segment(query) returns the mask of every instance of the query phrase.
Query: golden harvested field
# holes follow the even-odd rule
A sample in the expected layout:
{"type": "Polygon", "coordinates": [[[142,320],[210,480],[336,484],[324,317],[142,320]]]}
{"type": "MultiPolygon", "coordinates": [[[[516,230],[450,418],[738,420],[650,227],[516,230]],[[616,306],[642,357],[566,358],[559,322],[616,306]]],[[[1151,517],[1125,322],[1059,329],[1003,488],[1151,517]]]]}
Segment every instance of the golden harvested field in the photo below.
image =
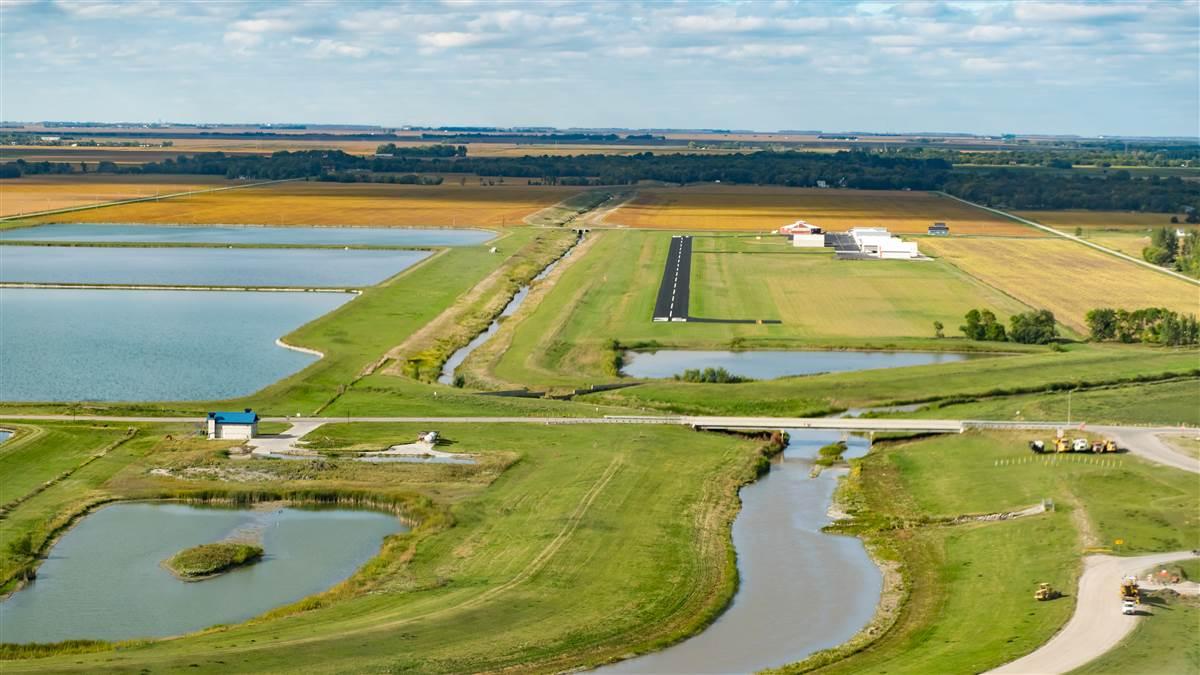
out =
{"type": "Polygon", "coordinates": [[[924,252],[941,257],[970,274],[1033,307],[1051,310],[1060,322],[1081,333],[1086,332],[1085,315],[1090,309],[1101,307],[1133,309],[1156,306],[1188,313],[1200,312],[1200,287],[1070,241],[1059,239],[951,239],[926,238],[919,244],[924,252]]]}
{"type": "Polygon", "coordinates": [[[377,184],[347,184],[299,181],[282,183],[155,202],[125,205],[72,214],[73,222],[122,222],[184,224],[326,225],[467,227],[517,225],[528,214],[558,202],[578,192],[578,188],[534,186],[507,186],[479,187],[468,182],[465,186],[454,183],[432,186],[377,184]]]}
{"type": "Polygon", "coordinates": [[[1107,229],[1146,229],[1173,226],[1170,222],[1171,214],[1115,211],[1060,210],[1058,211],[1022,211],[1015,214],[1042,224],[1069,232],[1073,232],[1075,227],[1082,227],[1085,231],[1107,229]]]}
{"type": "Polygon", "coordinates": [[[109,175],[91,175],[71,174],[64,175],[30,176],[0,181],[0,216],[7,216],[164,194],[237,185],[241,182],[213,176],[109,175]]]}
{"type": "Polygon", "coordinates": [[[1110,231],[1085,229],[1084,236],[1087,240],[1110,249],[1115,250],[1141,259],[1143,249],[1149,246],[1151,237],[1136,230],[1110,231]]]}
{"type": "Polygon", "coordinates": [[[924,192],[848,190],[779,187],[729,186],[706,184],[679,188],[667,187],[641,188],[634,199],[609,214],[604,220],[605,224],[641,228],[702,230],[770,231],[799,219],[836,231],[858,226],[884,226],[897,233],[924,234],[934,221],[948,222],[954,234],[1029,236],[1045,236],[1042,232],[947,198],[924,192]]]}

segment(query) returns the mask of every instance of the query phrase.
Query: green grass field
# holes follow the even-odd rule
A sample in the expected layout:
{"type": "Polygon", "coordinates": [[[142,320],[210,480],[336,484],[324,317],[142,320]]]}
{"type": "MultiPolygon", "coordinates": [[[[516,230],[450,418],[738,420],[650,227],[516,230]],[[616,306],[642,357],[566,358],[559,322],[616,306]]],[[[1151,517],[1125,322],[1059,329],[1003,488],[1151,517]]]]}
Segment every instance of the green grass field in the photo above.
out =
{"type": "MultiPolygon", "coordinates": [[[[1182,424],[1200,427],[1200,379],[1187,379],[1179,381],[1097,389],[1073,392],[1070,397],[1070,419],[1095,424],[1145,424],[1170,426],[1182,424]]],[[[1066,391],[1003,397],[939,406],[915,412],[896,413],[905,417],[964,419],[1064,421],[1068,419],[1068,396],[1066,391]]]]}
{"type": "MultiPolygon", "coordinates": [[[[477,465],[328,465],[310,469],[271,461],[233,464],[280,474],[279,482],[236,484],[148,475],[148,467],[229,466],[207,441],[163,440],[160,430],[147,429],[118,456],[111,455],[111,468],[90,475],[86,493],[94,499],[195,492],[286,494],[289,489],[365,491],[423,506],[423,522],[413,533],[394,538],[354,578],[331,591],[249,623],[184,638],[137,644],[97,653],[69,654],[47,660],[5,662],[4,672],[134,670],[269,671],[287,669],[301,663],[347,671],[400,669],[424,672],[465,672],[514,667],[559,671],[594,664],[675,640],[704,626],[727,601],[735,585],[728,529],[736,508],[736,487],[751,477],[760,441],[674,428],[548,427],[536,425],[441,425],[454,451],[476,453],[486,460],[477,465]]],[[[43,528],[77,505],[78,491],[66,485],[43,492],[47,504],[24,503],[0,528],[7,535],[17,527],[43,528]]],[[[325,448],[412,438],[416,425],[334,425],[321,429],[325,448]]]]}
{"type": "Polygon", "coordinates": [[[1015,355],[935,365],[797,377],[737,384],[706,385],[683,382],[657,382],[586,396],[580,399],[630,407],[687,413],[798,416],[817,414],[831,409],[875,406],[963,396],[991,396],[1056,385],[1068,388],[1090,382],[1096,383],[1168,373],[1185,374],[1197,369],[1197,350],[1164,350],[1107,346],[1076,346],[1063,353],[1049,352],[1015,355]]]}
{"type": "Polygon", "coordinates": [[[511,346],[491,370],[501,381],[529,384],[587,383],[611,379],[609,343],[614,339],[625,345],[651,344],[688,348],[723,348],[736,339],[743,348],[794,348],[805,345],[884,346],[969,349],[978,347],[958,341],[934,341],[933,321],[942,320],[951,336],[968,308],[989,306],[1003,316],[1026,308],[943,263],[910,263],[894,261],[840,262],[825,252],[803,252],[781,244],[778,238],[699,237],[695,240],[691,287],[691,314],[708,318],[781,319],[782,325],[695,323],[657,323],[650,321],[671,235],[645,232],[604,232],[595,235],[589,251],[566,270],[535,312],[513,317],[511,346]]]}
{"type": "MultiPolygon", "coordinates": [[[[1108,462],[1032,460],[1021,433],[973,433],[877,445],[840,488],[840,498],[858,518],[847,529],[860,532],[882,557],[902,562],[907,600],[891,629],[856,653],[818,670],[823,673],[883,673],[982,672],[1032,651],[1059,629],[1073,611],[1070,591],[1077,577],[1084,548],[1118,535],[1127,539],[1123,552],[1172,550],[1200,545],[1200,492],[1189,475],[1162,469],[1129,456],[1108,462]],[[1047,497],[1057,505],[1053,512],[1007,521],[944,524],[949,517],[1005,511],[1037,503],[1047,497]],[[1066,598],[1039,603],[1031,597],[1040,581],[1068,591],[1066,598]]],[[[786,670],[804,673],[821,664],[821,655],[786,670]]]]}

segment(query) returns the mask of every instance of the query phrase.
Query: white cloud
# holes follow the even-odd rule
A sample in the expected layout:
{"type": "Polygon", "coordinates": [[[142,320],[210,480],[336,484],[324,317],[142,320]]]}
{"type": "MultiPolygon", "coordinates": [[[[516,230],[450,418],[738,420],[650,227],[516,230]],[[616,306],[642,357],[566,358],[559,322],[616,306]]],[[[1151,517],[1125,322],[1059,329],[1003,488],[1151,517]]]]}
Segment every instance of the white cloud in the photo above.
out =
{"type": "Polygon", "coordinates": [[[762,29],[768,25],[767,20],[761,17],[731,17],[715,15],[689,15],[675,18],[671,20],[672,27],[678,31],[694,33],[731,33],[744,32],[762,29]]]}
{"type": "Polygon", "coordinates": [[[487,41],[488,36],[482,34],[452,31],[420,34],[417,41],[423,46],[436,49],[447,49],[471,46],[487,41]]]}
{"type": "Polygon", "coordinates": [[[1047,2],[1023,1],[1015,3],[1014,13],[1017,19],[1024,21],[1038,22],[1047,21],[1080,21],[1114,19],[1128,19],[1143,14],[1153,7],[1152,3],[1139,4],[1119,3],[1047,2]]]}
{"type": "Polygon", "coordinates": [[[319,58],[340,57],[362,58],[368,55],[369,50],[361,46],[340,42],[330,39],[319,39],[316,43],[312,50],[313,55],[319,58]]]}

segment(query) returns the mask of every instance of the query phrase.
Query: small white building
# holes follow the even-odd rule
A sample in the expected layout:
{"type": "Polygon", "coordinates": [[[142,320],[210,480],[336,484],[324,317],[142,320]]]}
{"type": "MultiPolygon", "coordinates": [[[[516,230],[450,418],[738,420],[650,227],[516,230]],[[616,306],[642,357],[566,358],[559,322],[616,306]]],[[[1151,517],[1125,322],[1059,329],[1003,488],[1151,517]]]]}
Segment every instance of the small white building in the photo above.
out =
{"type": "Polygon", "coordinates": [[[207,418],[207,439],[212,440],[248,440],[257,436],[257,424],[260,417],[248,408],[241,412],[209,412],[207,418]]]}
{"type": "Polygon", "coordinates": [[[869,227],[859,227],[848,231],[861,253],[883,259],[911,259],[921,257],[916,243],[904,241],[891,235],[885,228],[869,227]]]}
{"type": "Polygon", "coordinates": [[[793,234],[792,239],[793,247],[810,248],[821,248],[825,246],[825,238],[824,234],[793,234]]]}

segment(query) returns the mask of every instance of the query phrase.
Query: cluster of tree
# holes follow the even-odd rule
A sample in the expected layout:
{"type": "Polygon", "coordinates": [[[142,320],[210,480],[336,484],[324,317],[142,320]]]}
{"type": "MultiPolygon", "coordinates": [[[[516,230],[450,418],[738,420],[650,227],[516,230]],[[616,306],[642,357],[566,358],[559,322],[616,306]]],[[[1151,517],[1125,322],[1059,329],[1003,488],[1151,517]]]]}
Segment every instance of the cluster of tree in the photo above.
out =
{"type": "MultiPolygon", "coordinates": [[[[1058,336],[1055,316],[1048,310],[1040,310],[1012,315],[1010,319],[1010,326],[1007,330],[991,310],[985,309],[971,309],[965,316],[965,324],[960,327],[960,331],[969,339],[981,341],[1008,341],[1025,344],[1047,344],[1053,342],[1058,336]]],[[[935,322],[935,329],[940,338],[942,334],[941,322],[935,322]]]]}
{"type": "MultiPolygon", "coordinates": [[[[1145,260],[1157,265],[1170,268],[1194,276],[1200,276],[1200,232],[1194,229],[1190,230],[1182,237],[1177,236],[1175,229],[1165,227],[1152,231],[1150,246],[1143,249],[1143,256],[1145,260]]],[[[1188,222],[1200,221],[1195,210],[1188,213],[1188,222]]]]}
{"type": "Polygon", "coordinates": [[[1128,171],[1118,170],[1105,177],[1079,175],[1052,175],[1030,171],[997,169],[993,171],[958,172],[950,175],[942,189],[956,196],[997,208],[1018,209],[1085,209],[1180,213],[1200,207],[1200,185],[1175,176],[1167,177],[1132,178],[1128,171]]]}
{"type": "Polygon", "coordinates": [[[1086,316],[1090,338],[1095,341],[1118,341],[1126,343],[1140,342],[1173,346],[1200,344],[1200,325],[1195,314],[1182,314],[1163,308],[1152,307],[1130,311],[1122,309],[1099,308],[1089,311],[1086,316]]]}
{"type": "Polygon", "coordinates": [[[439,144],[423,146],[407,147],[399,147],[392,143],[377,146],[376,155],[385,155],[391,157],[466,157],[468,148],[464,145],[439,144]]]}
{"type": "Polygon", "coordinates": [[[723,367],[715,368],[709,367],[704,369],[686,369],[682,374],[673,376],[675,380],[688,382],[701,383],[737,383],[750,381],[751,379],[732,374],[723,367]]]}
{"type": "Polygon", "coordinates": [[[11,178],[18,178],[24,175],[58,174],[73,173],[74,165],[63,162],[28,162],[22,159],[15,160],[17,161],[0,164],[0,179],[11,178]]]}
{"type": "Polygon", "coordinates": [[[1168,145],[1159,146],[1133,147],[1127,150],[1120,148],[1084,148],[1062,149],[1033,148],[992,152],[961,152],[954,150],[932,149],[908,150],[924,156],[947,158],[955,164],[972,165],[993,165],[1038,166],[1066,169],[1076,166],[1121,167],[1177,167],[1200,166],[1200,147],[1194,144],[1168,145]]]}
{"type": "Polygon", "coordinates": [[[354,172],[339,172],[322,174],[316,179],[326,182],[353,183],[365,182],[370,183],[406,184],[425,185],[441,185],[445,179],[440,175],[408,174],[389,174],[385,175],[356,171],[354,172]]]}

